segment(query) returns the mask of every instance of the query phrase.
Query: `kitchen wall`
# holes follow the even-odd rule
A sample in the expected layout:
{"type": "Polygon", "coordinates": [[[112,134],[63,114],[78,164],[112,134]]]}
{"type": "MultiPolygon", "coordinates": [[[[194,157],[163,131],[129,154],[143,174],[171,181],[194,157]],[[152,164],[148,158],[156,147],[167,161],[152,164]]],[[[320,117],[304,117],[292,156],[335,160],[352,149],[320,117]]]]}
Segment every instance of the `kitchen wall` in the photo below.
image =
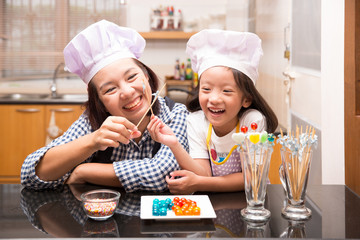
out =
{"type": "Polygon", "coordinates": [[[321,75],[321,117],[322,139],[322,169],[323,173],[322,180],[322,184],[345,184],[344,135],[344,108],[344,19],[344,0],[328,0],[322,2],[322,61],[321,66],[322,70],[321,75]]]}
{"type": "MultiPolygon", "coordinates": [[[[172,5],[176,8],[182,9],[185,22],[199,22],[202,27],[209,23],[209,18],[226,14],[225,27],[231,30],[246,31],[255,29],[263,42],[264,55],[260,64],[260,77],[257,83],[257,88],[269,103],[277,115],[281,126],[287,129],[292,124],[301,123],[308,124],[315,127],[322,137],[318,156],[312,170],[317,176],[310,180],[316,184],[344,184],[344,99],[343,90],[344,76],[343,64],[344,30],[344,0],[329,0],[321,2],[321,74],[291,68],[291,62],[284,58],[284,29],[291,20],[291,1],[285,0],[274,0],[270,2],[266,0],[229,0],[225,1],[205,0],[192,1],[188,0],[156,0],[152,1],[142,0],[128,0],[127,9],[127,25],[141,31],[149,31],[150,19],[150,9],[154,7],[172,5]],[[284,83],[284,71],[296,71],[296,79],[291,81],[291,90],[284,83]]],[[[186,40],[174,40],[170,41],[158,40],[148,40],[145,52],[141,60],[148,64],[162,77],[173,74],[173,63],[177,57],[184,61],[187,57],[185,53],[186,40]]],[[[202,28],[193,28],[196,31],[202,28]]]]}
{"type": "MultiPolygon", "coordinates": [[[[173,5],[175,10],[182,9],[184,31],[197,31],[201,29],[213,26],[219,26],[223,28],[235,30],[243,30],[247,25],[247,4],[248,0],[231,0],[227,1],[209,0],[199,0],[195,1],[189,0],[155,0],[151,1],[143,0],[128,0],[126,5],[127,11],[127,15],[126,22],[127,26],[134,28],[141,32],[145,32],[150,31],[150,19],[151,9],[155,9],[161,5],[165,7],[173,5]],[[239,13],[242,13],[243,17],[239,18],[239,13]]],[[[167,75],[173,75],[173,67],[177,57],[182,61],[186,62],[187,56],[185,53],[186,40],[147,40],[147,45],[141,60],[148,64],[152,68],[163,78],[167,75]]]]}
{"type": "Polygon", "coordinates": [[[345,184],[344,159],[344,43],[344,1],[333,0],[327,1],[321,1],[321,73],[292,67],[283,56],[285,48],[284,43],[284,28],[291,20],[291,1],[283,0],[274,0],[270,2],[265,0],[256,0],[257,15],[256,20],[256,31],[263,41],[264,56],[260,65],[260,77],[257,87],[275,110],[280,122],[284,127],[302,123],[313,126],[321,137],[321,145],[319,145],[313,163],[310,184],[345,184]],[[289,71],[294,73],[295,79],[290,81],[292,87],[288,90],[284,84],[285,77],[283,71],[289,71]]]}

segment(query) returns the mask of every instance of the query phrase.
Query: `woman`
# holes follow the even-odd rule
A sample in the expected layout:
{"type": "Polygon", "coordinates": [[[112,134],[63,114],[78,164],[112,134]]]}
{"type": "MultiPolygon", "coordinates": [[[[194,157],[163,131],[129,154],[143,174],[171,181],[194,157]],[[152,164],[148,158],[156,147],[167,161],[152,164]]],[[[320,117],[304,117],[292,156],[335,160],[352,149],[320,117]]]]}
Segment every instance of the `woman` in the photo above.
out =
{"type": "Polygon", "coordinates": [[[163,191],[167,189],[165,178],[170,172],[179,169],[177,162],[170,149],[166,146],[159,146],[151,137],[146,128],[150,120],[150,112],[166,122],[173,130],[185,149],[188,149],[186,130],[186,117],[188,113],[185,106],[181,104],[176,104],[170,109],[165,99],[159,96],[150,110],[150,105],[157,94],[159,80],[153,71],[138,60],[145,47],[145,40],[133,29],[121,27],[105,19],[90,26],[75,36],[65,48],[64,53],[66,68],[77,75],[87,84],[89,100],[86,104],[86,111],[80,117],[62,136],[56,139],[51,143],[29,155],[24,161],[21,172],[21,181],[24,186],[37,189],[52,188],[65,184],[84,183],[122,187],[128,192],[140,190],[163,191]]]}

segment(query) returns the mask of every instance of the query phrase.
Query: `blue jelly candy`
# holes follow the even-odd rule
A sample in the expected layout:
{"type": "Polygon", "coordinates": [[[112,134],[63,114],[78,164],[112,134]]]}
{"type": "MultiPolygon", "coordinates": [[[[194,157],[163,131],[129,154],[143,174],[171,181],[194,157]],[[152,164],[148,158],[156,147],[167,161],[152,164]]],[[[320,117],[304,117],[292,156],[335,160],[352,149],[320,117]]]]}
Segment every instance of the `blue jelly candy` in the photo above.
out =
{"type": "Polygon", "coordinates": [[[165,200],[160,200],[159,204],[161,208],[165,207],[166,209],[167,205],[165,200]]]}
{"type": "Polygon", "coordinates": [[[167,208],[163,208],[165,207],[161,208],[160,207],[159,214],[161,216],[166,216],[167,214],[167,208]]]}
{"type": "Polygon", "coordinates": [[[160,213],[159,209],[156,208],[152,210],[152,215],[155,216],[159,216],[160,214],[160,213]]]}

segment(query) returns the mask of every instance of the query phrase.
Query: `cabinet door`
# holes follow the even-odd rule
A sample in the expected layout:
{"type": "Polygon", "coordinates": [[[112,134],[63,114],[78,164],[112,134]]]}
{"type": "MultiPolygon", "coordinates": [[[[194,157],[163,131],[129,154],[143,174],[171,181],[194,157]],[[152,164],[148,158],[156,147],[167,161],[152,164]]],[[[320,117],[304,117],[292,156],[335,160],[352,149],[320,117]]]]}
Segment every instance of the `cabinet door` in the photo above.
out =
{"type": "Polygon", "coordinates": [[[0,182],[17,183],[20,179],[20,172],[21,166],[26,156],[44,145],[45,133],[44,128],[45,130],[44,111],[45,107],[41,105],[0,105],[0,178],[0,182]]]}
{"type": "Polygon", "coordinates": [[[46,132],[47,138],[48,136],[50,141],[51,140],[63,134],[72,124],[74,122],[77,120],[84,110],[82,106],[80,105],[46,105],[45,116],[46,131],[50,126],[55,126],[58,128],[58,132],[56,135],[56,130],[53,135],[46,132]]]}

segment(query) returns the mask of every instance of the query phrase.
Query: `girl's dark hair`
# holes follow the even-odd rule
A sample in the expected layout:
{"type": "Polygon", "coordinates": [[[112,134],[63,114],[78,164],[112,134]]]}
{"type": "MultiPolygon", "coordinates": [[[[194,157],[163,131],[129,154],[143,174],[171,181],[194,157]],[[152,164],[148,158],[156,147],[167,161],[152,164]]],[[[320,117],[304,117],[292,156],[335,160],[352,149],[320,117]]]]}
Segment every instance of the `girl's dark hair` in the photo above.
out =
{"type": "MultiPolygon", "coordinates": [[[[93,130],[97,130],[102,124],[105,120],[111,114],[107,110],[104,105],[100,99],[94,83],[91,80],[88,85],[88,101],[84,104],[86,108],[86,113],[88,116],[91,126],[93,130]]],[[[149,79],[149,83],[151,88],[152,93],[156,92],[159,86],[159,79],[155,73],[147,66],[141,62],[135,59],[132,59],[135,63],[143,72],[149,79]]],[[[155,115],[159,115],[158,114],[160,110],[160,105],[157,99],[152,108],[155,115]]],[[[151,114],[150,112],[147,114],[151,114]]]]}
{"type": "MultiPolygon", "coordinates": [[[[235,69],[229,68],[232,72],[235,80],[238,86],[242,90],[244,97],[248,99],[253,103],[247,108],[242,107],[238,114],[239,119],[247,109],[255,109],[261,112],[265,116],[267,125],[267,131],[271,133],[275,131],[278,125],[278,120],[275,114],[271,108],[255,87],[254,83],[252,81],[248,76],[241,72],[235,69]]],[[[194,90],[192,99],[188,102],[187,106],[190,112],[194,112],[202,109],[199,102],[199,84],[194,90]]],[[[202,81],[200,77],[199,82],[202,81]]]]}

